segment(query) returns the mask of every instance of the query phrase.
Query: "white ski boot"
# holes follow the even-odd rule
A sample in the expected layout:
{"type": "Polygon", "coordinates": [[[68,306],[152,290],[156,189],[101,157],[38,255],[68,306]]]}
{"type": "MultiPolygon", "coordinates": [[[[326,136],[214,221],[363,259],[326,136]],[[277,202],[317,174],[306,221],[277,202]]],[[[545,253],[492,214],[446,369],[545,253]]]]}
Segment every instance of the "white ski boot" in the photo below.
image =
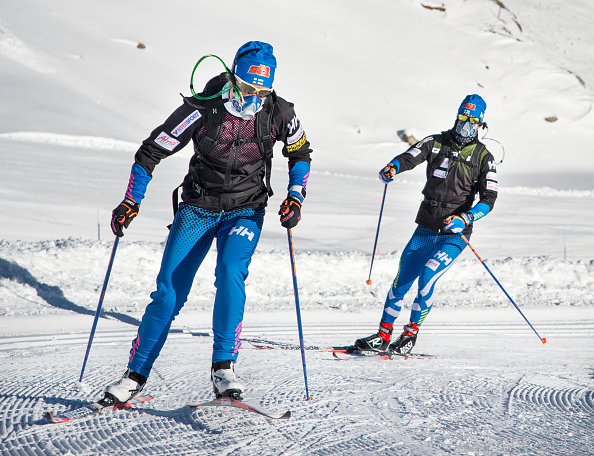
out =
{"type": "Polygon", "coordinates": [[[115,404],[125,403],[142,391],[147,378],[129,369],[124,374],[124,376],[117,382],[106,387],[104,391],[105,395],[103,401],[115,404]]]}
{"type": "Polygon", "coordinates": [[[230,397],[236,399],[240,399],[244,388],[242,384],[238,381],[234,371],[234,362],[230,360],[225,361],[221,361],[212,364],[211,373],[211,378],[213,385],[213,390],[217,398],[224,397],[230,397]]]}

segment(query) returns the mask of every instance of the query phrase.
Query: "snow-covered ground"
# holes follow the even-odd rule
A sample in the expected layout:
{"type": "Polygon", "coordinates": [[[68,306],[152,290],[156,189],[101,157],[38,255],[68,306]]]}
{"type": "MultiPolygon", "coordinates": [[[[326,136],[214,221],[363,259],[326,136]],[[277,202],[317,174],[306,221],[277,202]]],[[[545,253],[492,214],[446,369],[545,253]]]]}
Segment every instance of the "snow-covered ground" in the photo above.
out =
{"type": "MultiPolygon", "coordinates": [[[[585,0],[198,2],[0,0],[0,455],[591,455],[594,444],[594,6],[585,0]],[[307,402],[299,351],[258,350],[245,341],[236,370],[247,386],[246,398],[278,412],[291,408],[294,417],[275,422],[235,409],[192,409],[187,404],[212,398],[209,376],[215,251],[206,258],[145,391],[156,399],[134,409],[63,425],[47,425],[45,411],[63,412],[101,396],[101,389],[124,372],[130,344],[155,281],[171,215],[170,192],[182,179],[192,150],[188,149],[163,162],[157,169],[139,215],[121,240],[81,391],[75,388],[114,239],[108,225],[110,212],[123,196],[135,148],[179,104],[179,92],[188,93],[189,75],[198,57],[213,52],[229,62],[238,46],[252,38],[272,42],[279,62],[275,88],[294,103],[315,151],[302,222],[293,231],[301,308],[307,345],[344,345],[373,332],[401,252],[413,230],[425,170],[403,174],[388,189],[371,286],[366,285],[383,187],[376,171],[406,146],[398,132],[420,137],[451,127],[458,104],[467,93],[480,93],[487,101],[488,136],[506,147],[503,163],[498,167],[501,193],[493,213],[478,223],[471,242],[546,343],[544,346],[471,252],[466,251],[438,286],[437,303],[424,324],[415,350],[437,356],[411,360],[335,359],[328,353],[308,351],[306,355],[311,400],[307,402]]],[[[276,210],[286,186],[286,164],[281,156],[275,158],[274,191],[257,255],[253,256],[243,337],[298,344],[287,234],[278,224],[276,210]]],[[[220,70],[213,58],[200,66],[198,85],[220,70]]],[[[499,143],[485,140],[498,159],[503,158],[499,143]]],[[[412,296],[397,324],[405,324],[412,296]]]]}

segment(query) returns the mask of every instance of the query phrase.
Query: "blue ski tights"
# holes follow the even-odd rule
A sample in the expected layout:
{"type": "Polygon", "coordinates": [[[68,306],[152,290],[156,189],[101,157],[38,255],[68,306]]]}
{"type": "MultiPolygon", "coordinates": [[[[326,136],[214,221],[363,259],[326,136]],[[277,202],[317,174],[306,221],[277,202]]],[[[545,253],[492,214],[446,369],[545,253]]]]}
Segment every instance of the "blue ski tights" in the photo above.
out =
{"type": "Polygon", "coordinates": [[[258,208],[246,208],[228,212],[217,213],[181,203],[175,217],[166,245],[157,279],[157,289],[151,295],[152,301],[146,308],[137,336],[133,342],[128,367],[135,372],[147,377],[166,340],[171,325],[186,301],[196,273],[215,239],[217,247],[217,258],[215,272],[216,293],[213,314],[213,333],[214,337],[212,361],[236,360],[241,345],[240,336],[246,297],[245,284],[250,263],[261,233],[265,210],[258,208]]]}
{"type": "Polygon", "coordinates": [[[404,297],[418,277],[418,292],[412,307],[410,321],[414,323],[421,324],[429,312],[434,300],[434,289],[437,281],[453,264],[466,245],[460,236],[452,234],[443,234],[418,226],[412,236],[401,255],[398,273],[386,298],[382,318],[382,322],[393,324],[401,310],[404,297]]]}

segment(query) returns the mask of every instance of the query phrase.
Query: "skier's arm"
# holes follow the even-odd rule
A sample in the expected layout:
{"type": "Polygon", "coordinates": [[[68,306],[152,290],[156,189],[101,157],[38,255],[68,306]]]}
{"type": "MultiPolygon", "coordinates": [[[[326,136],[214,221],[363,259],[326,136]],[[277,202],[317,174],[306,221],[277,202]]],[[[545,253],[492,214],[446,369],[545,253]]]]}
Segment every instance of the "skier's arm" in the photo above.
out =
{"type": "Polygon", "coordinates": [[[135,162],[132,167],[124,199],[112,212],[111,229],[116,236],[123,236],[123,228],[127,228],[133,219],[138,215],[140,204],[144,197],[148,185],[152,178],[152,173],[157,164],[163,159],[175,153],[185,147],[191,139],[197,128],[202,126],[203,120],[199,111],[185,101],[164,123],[155,129],[147,139],[143,141],[135,156],[135,162]]]}
{"type": "Polygon", "coordinates": [[[154,129],[148,138],[143,141],[135,156],[135,163],[132,168],[128,185],[126,196],[140,204],[145,194],[147,186],[152,178],[152,172],[162,159],[169,157],[185,147],[189,143],[197,129],[203,125],[204,120],[201,114],[196,108],[185,101],[183,105],[176,109],[163,124],[154,129]]]}
{"type": "Polygon", "coordinates": [[[472,217],[473,222],[487,215],[493,208],[498,195],[498,177],[494,158],[491,153],[487,153],[483,158],[478,181],[479,202],[472,208],[468,212],[472,217]]]}
{"type": "Polygon", "coordinates": [[[284,143],[282,154],[288,158],[289,174],[289,181],[287,189],[287,196],[281,205],[279,213],[283,227],[290,228],[296,226],[300,219],[301,213],[301,206],[306,194],[307,183],[309,176],[312,150],[302,125],[295,113],[292,104],[278,97],[276,106],[278,115],[275,124],[278,134],[276,138],[284,143]]]}
{"type": "Polygon", "coordinates": [[[431,153],[434,140],[433,137],[429,136],[411,147],[403,153],[393,158],[379,173],[380,180],[385,183],[391,182],[396,174],[413,169],[418,165],[425,161],[431,153]]]}
{"type": "Polygon", "coordinates": [[[306,134],[300,121],[293,111],[293,105],[279,98],[277,103],[281,104],[283,102],[287,105],[284,110],[284,114],[279,122],[277,139],[283,141],[284,145],[282,150],[283,156],[287,157],[289,170],[288,196],[292,196],[298,198],[301,204],[305,198],[307,182],[310,173],[311,153],[313,152],[307,139],[306,134]]]}
{"type": "Polygon", "coordinates": [[[289,174],[288,195],[297,197],[302,203],[305,197],[307,183],[310,173],[310,162],[306,161],[297,161],[290,167],[289,174]]]}
{"type": "Polygon", "coordinates": [[[476,205],[466,212],[461,214],[448,217],[444,229],[452,231],[456,233],[462,232],[466,227],[489,214],[493,208],[498,194],[498,186],[497,173],[494,158],[489,152],[482,159],[478,184],[479,200],[476,205]]]}

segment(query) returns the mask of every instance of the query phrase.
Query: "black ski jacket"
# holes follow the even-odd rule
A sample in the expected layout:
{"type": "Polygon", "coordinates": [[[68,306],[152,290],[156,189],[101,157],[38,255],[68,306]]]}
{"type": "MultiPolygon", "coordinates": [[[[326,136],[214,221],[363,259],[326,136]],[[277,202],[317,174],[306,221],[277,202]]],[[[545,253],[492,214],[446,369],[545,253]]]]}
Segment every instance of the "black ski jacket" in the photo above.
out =
{"type": "MultiPolygon", "coordinates": [[[[158,126],[142,144],[135,156],[135,163],[143,167],[149,177],[161,160],[176,153],[193,140],[194,154],[190,160],[188,173],[183,182],[182,200],[188,204],[216,212],[229,211],[246,207],[265,207],[270,191],[266,184],[267,161],[260,149],[256,130],[259,117],[270,114],[270,147],[280,140],[284,143],[282,154],[289,160],[289,170],[299,161],[310,163],[310,144],[294,111],[294,105],[273,93],[265,99],[263,107],[252,120],[245,120],[228,113],[220,96],[213,102],[205,102],[192,97],[184,97],[183,104],[172,113],[162,125],[158,126]],[[219,139],[220,143],[216,144],[205,154],[202,141],[207,133],[209,115],[207,109],[222,110],[219,139]]],[[[209,93],[209,85],[223,86],[222,74],[210,80],[203,93],[209,93]]]]}
{"type": "MultiPolygon", "coordinates": [[[[495,161],[491,153],[477,140],[463,146],[457,145],[451,130],[425,138],[394,159],[400,163],[399,173],[412,169],[427,160],[427,181],[423,190],[424,199],[419,208],[415,222],[419,225],[437,232],[442,231],[445,225],[444,220],[451,215],[458,215],[469,210],[472,206],[478,193],[480,203],[486,203],[492,211],[498,192],[498,185],[495,161]],[[473,157],[476,164],[475,172],[472,171],[473,157]]],[[[464,230],[463,234],[471,234],[472,224],[464,230]]]]}

